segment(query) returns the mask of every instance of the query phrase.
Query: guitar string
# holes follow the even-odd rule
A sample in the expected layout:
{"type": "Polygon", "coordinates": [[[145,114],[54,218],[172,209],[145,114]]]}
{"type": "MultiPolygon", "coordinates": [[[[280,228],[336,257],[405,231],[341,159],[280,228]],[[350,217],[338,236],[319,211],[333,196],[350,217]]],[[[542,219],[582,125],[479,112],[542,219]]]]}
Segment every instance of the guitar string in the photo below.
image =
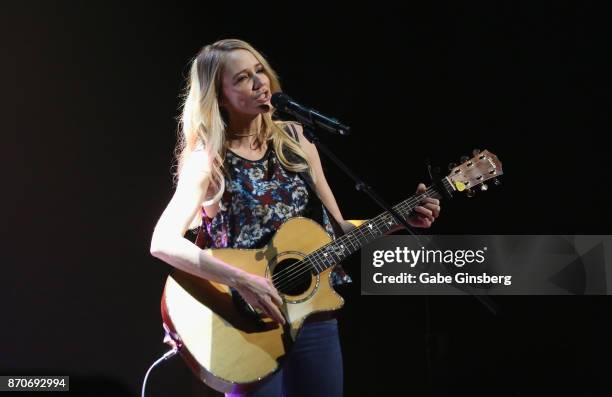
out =
{"type": "MultiPolygon", "coordinates": [[[[319,248],[305,258],[284,269],[272,277],[272,281],[282,281],[278,278],[284,276],[282,275],[292,271],[298,266],[304,265],[304,267],[312,269],[313,265],[316,270],[320,272],[330,267],[325,264],[327,257],[321,252],[331,244],[338,245],[341,243],[350,242],[350,237],[353,232],[360,232],[366,243],[368,236],[361,231],[361,226],[336,239],[319,248]],[[322,265],[322,269],[319,269],[318,265],[322,265]],[[311,257],[314,261],[308,261],[311,257]]],[[[416,203],[420,203],[422,198],[433,192],[434,193],[428,196],[439,199],[443,198],[442,194],[437,190],[437,186],[432,185],[423,193],[419,196],[414,196],[398,204],[396,208],[402,211],[408,207],[416,203]]],[[[392,214],[385,212],[363,224],[374,225],[380,231],[379,227],[388,222],[385,218],[392,214]]],[[[448,179],[443,179],[442,182],[445,180],[448,184],[452,183],[448,179]]],[[[393,221],[392,225],[396,225],[396,221],[393,216],[393,221]]],[[[358,236],[357,241],[362,242],[358,236]]],[[[343,244],[341,244],[343,252],[344,250],[343,244]]],[[[333,260],[333,253],[331,253],[332,257],[333,260]]]]}
{"type": "MultiPolygon", "coordinates": [[[[277,285],[282,288],[286,287],[287,283],[305,273],[304,267],[308,271],[315,269],[320,272],[331,266],[326,266],[327,258],[323,252],[330,244],[345,246],[348,242],[353,248],[359,247],[359,243],[355,246],[353,242],[361,242],[363,241],[368,242],[369,237],[378,237],[371,234],[373,230],[371,230],[367,236],[362,227],[373,226],[381,233],[381,226],[387,226],[390,213],[384,212],[359,227],[319,248],[305,258],[293,264],[272,277],[272,281],[277,285]],[[361,236],[354,234],[359,232],[361,236]],[[294,277],[285,277],[285,275],[294,277]],[[354,238],[352,243],[351,238],[354,238]]],[[[398,204],[394,209],[403,212],[416,204],[420,203],[425,197],[434,197],[429,193],[436,193],[437,197],[433,198],[441,198],[433,185],[426,192],[408,199],[398,204]]],[[[394,218],[392,226],[397,224],[394,218]]],[[[332,253],[332,260],[334,254],[332,253]]]]}
{"type": "MultiPolygon", "coordinates": [[[[333,243],[337,244],[344,240],[346,235],[345,235],[338,239],[333,240],[329,243],[325,245],[320,247],[315,251],[308,255],[308,257],[299,262],[303,262],[307,259],[316,259],[321,260],[324,258],[320,256],[322,255],[317,255],[318,251],[322,250],[330,244],[333,243]]],[[[272,281],[281,281],[279,277],[281,277],[286,273],[292,271],[291,267],[283,269],[283,270],[272,277],[272,281]]],[[[378,224],[380,215],[363,224],[364,226],[368,224],[376,224],[378,230],[378,224]]],[[[354,229],[349,232],[353,234],[356,232],[362,231],[360,227],[354,229]]],[[[291,266],[294,267],[298,264],[296,263],[291,266]]],[[[362,237],[366,237],[363,234],[362,232],[362,237]]],[[[401,203],[397,205],[400,207],[401,203]]],[[[314,261],[311,262],[316,265],[314,261]]],[[[403,209],[400,210],[403,211],[403,209]]]]}
{"type": "MultiPolygon", "coordinates": [[[[317,274],[321,273],[322,271],[335,265],[345,258],[348,254],[341,258],[338,254],[336,259],[332,256],[334,262],[331,266],[329,263],[323,263],[321,262],[327,258],[318,258],[318,263],[315,261],[311,261],[303,260],[299,269],[298,269],[289,276],[284,278],[281,282],[277,282],[278,288],[285,291],[298,285],[303,281],[303,275],[310,273],[315,269],[317,270],[317,274]]],[[[362,236],[353,238],[353,242],[357,248],[358,247],[364,243],[368,243],[372,237],[377,238],[377,236],[360,232],[362,236]]],[[[379,232],[383,234],[378,226],[381,226],[377,222],[369,221],[368,224],[376,224],[379,232]]],[[[354,248],[354,252],[359,250],[354,248]]]]}
{"type": "MultiPolygon", "coordinates": [[[[369,236],[363,233],[361,226],[352,230],[348,233],[337,239],[330,242],[319,248],[302,260],[295,263],[286,269],[284,269],[272,278],[288,271],[292,268],[298,271],[294,273],[295,277],[286,278],[282,280],[283,284],[279,284],[281,280],[277,280],[279,288],[288,288],[288,284],[292,286],[298,285],[302,275],[315,269],[320,273],[324,270],[335,265],[327,266],[326,262],[326,257],[322,257],[320,251],[332,244],[337,244],[346,240],[350,241],[351,234],[354,232],[359,232],[367,244],[369,242],[368,237],[378,238],[378,236],[373,236],[370,231],[369,236]],[[314,261],[307,261],[311,257],[317,260],[318,264],[314,261]],[[319,269],[318,265],[321,265],[323,269],[319,269]],[[301,269],[295,269],[298,265],[301,269]]],[[[432,186],[419,196],[415,196],[404,201],[393,207],[402,211],[416,203],[420,203],[422,198],[430,194],[429,197],[440,199],[444,197],[436,188],[436,186],[432,186]]],[[[379,226],[388,222],[383,218],[394,219],[389,217],[391,213],[385,212],[363,224],[364,225],[374,224],[380,233],[379,226]],[[378,222],[384,220],[382,224],[378,222]]],[[[361,243],[362,241],[358,236],[356,240],[361,243]]],[[[342,261],[340,260],[336,260],[336,264],[342,261]]],[[[395,220],[392,225],[396,225],[395,220]]]]}
{"type": "MultiPolygon", "coordinates": [[[[302,266],[287,277],[282,280],[282,283],[278,283],[279,288],[284,289],[291,288],[299,284],[303,275],[310,273],[313,268],[319,271],[319,273],[332,266],[328,266],[322,261],[326,261],[326,257],[321,257],[320,254],[313,255],[313,257],[318,257],[319,263],[317,263],[323,267],[320,270],[316,263],[314,264],[304,260],[300,261],[302,266]]],[[[385,220],[382,224],[377,223],[382,220],[383,216],[389,214],[385,212],[379,215],[366,223],[364,225],[374,224],[380,233],[380,228],[378,227],[388,222],[385,220]]],[[[409,199],[401,205],[398,204],[397,208],[409,206],[415,203],[408,204],[409,199]]],[[[362,236],[366,242],[369,242],[367,237],[372,237],[376,238],[379,236],[374,236],[371,234],[368,236],[362,233],[362,236]]],[[[318,251],[332,244],[339,242],[335,240],[316,250],[318,251]]],[[[441,196],[432,196],[429,197],[441,198],[441,196]]],[[[341,260],[334,259],[339,263],[341,260]]],[[[292,265],[295,269],[296,264],[292,265]]],[[[363,240],[357,238],[360,242],[363,240]]],[[[419,197],[423,197],[426,193],[419,197]]],[[[283,269],[284,273],[287,269],[283,269]]]]}
{"type": "MultiPolygon", "coordinates": [[[[361,235],[367,243],[368,237],[373,237],[370,232],[369,236],[363,233],[361,226],[340,237],[319,248],[314,252],[308,255],[308,257],[291,265],[291,266],[283,270],[272,277],[272,281],[283,282],[287,280],[282,278],[286,273],[291,272],[298,266],[303,265],[311,269],[313,264],[317,271],[321,271],[327,268],[324,262],[327,258],[320,252],[332,244],[336,245],[350,241],[351,235],[358,231],[361,235]],[[318,265],[322,265],[322,269],[319,269],[318,265]],[[311,258],[315,260],[307,260],[311,258]]],[[[436,193],[437,196],[431,195],[428,197],[441,198],[434,187],[430,187],[426,192],[400,203],[396,206],[396,210],[404,211],[414,204],[422,202],[422,198],[426,198],[429,193],[436,193]]],[[[388,221],[384,218],[388,218],[391,213],[385,212],[363,224],[364,226],[373,224],[380,233],[380,226],[385,225],[388,221]]],[[[361,238],[357,237],[357,241],[362,242],[361,238]]]]}

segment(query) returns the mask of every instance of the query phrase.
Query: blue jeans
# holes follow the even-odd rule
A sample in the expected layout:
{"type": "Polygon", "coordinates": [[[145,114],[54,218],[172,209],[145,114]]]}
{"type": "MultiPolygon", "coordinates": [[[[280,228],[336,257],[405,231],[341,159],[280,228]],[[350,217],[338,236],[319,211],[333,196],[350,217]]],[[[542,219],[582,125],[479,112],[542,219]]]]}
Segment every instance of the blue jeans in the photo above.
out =
{"type": "Polygon", "coordinates": [[[331,397],[341,397],[343,389],[343,367],[341,350],[339,340],[337,319],[305,323],[281,369],[267,380],[255,391],[245,394],[226,394],[226,397],[299,397],[303,396],[314,397],[320,396],[331,397]]]}

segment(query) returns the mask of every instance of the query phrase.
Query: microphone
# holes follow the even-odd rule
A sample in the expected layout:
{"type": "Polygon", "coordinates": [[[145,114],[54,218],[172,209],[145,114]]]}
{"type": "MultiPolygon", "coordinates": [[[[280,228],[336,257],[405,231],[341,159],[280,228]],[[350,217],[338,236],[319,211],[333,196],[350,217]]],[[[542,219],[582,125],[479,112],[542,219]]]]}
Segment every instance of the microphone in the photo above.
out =
{"type": "Polygon", "coordinates": [[[330,132],[342,135],[348,135],[350,132],[350,127],[343,124],[337,120],[323,115],[314,109],[303,106],[299,104],[282,92],[277,92],[272,95],[271,100],[272,105],[278,110],[293,116],[302,123],[314,127],[318,127],[330,132]]]}

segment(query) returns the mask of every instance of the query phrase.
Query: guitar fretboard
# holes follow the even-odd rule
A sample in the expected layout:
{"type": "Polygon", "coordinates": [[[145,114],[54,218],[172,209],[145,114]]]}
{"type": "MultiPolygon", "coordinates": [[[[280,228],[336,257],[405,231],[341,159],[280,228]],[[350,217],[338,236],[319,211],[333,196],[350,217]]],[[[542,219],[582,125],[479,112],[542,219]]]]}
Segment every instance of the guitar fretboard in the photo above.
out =
{"type": "MultiPolygon", "coordinates": [[[[312,267],[312,272],[318,274],[340,262],[363,246],[371,242],[384,235],[397,226],[398,222],[392,214],[388,212],[384,212],[359,226],[308,255],[302,261],[309,262],[312,267]]],[[[443,178],[440,183],[439,187],[435,185],[431,186],[423,193],[411,197],[392,207],[398,214],[405,219],[410,215],[415,207],[419,205],[422,200],[427,197],[441,199],[443,196],[439,189],[445,189],[449,196],[454,190],[447,178],[443,178]]]]}

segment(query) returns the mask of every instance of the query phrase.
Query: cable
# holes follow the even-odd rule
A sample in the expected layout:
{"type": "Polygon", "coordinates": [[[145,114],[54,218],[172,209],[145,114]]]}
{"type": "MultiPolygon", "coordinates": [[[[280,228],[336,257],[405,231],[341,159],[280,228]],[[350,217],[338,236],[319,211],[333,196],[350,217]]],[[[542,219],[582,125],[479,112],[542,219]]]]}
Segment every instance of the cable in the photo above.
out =
{"type": "Polygon", "coordinates": [[[147,371],[143,382],[141,394],[141,397],[145,397],[145,390],[148,377],[153,368],[155,367],[163,361],[167,360],[172,357],[176,355],[180,349],[176,346],[174,346],[171,350],[167,351],[164,355],[155,361],[147,371]]]}

